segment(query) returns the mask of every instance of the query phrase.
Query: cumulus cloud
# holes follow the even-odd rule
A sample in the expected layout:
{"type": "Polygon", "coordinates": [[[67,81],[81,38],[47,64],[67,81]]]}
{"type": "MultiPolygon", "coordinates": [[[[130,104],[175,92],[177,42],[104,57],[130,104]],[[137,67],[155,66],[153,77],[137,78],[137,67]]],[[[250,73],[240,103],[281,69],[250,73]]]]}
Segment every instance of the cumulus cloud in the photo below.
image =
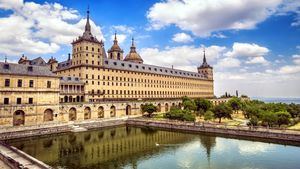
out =
{"type": "Polygon", "coordinates": [[[265,47],[260,46],[254,43],[250,44],[251,43],[240,43],[236,42],[233,44],[232,51],[227,52],[225,55],[231,57],[262,57],[266,55],[269,51],[269,49],[265,47]]]}
{"type": "Polygon", "coordinates": [[[248,64],[259,64],[268,65],[269,63],[264,57],[260,56],[258,57],[251,58],[247,61],[245,62],[248,64]]]}
{"type": "Polygon", "coordinates": [[[178,34],[174,34],[172,39],[174,42],[178,42],[185,43],[192,42],[193,40],[193,39],[189,34],[183,33],[176,33],[178,34]]]}
{"type": "MultiPolygon", "coordinates": [[[[122,44],[126,39],[128,37],[124,34],[118,34],[116,35],[117,37],[118,43],[122,44]]],[[[115,35],[111,35],[110,40],[113,41],[115,37],[115,35]]]]}
{"type": "Polygon", "coordinates": [[[231,68],[240,67],[241,62],[237,59],[235,58],[229,57],[225,57],[227,58],[220,59],[216,65],[215,67],[220,68],[231,68]]]}
{"type": "Polygon", "coordinates": [[[113,27],[112,25],[112,29],[115,31],[123,33],[132,34],[133,34],[133,33],[135,29],[132,27],[125,25],[114,25],[113,27]]]}
{"type": "MultiPolygon", "coordinates": [[[[10,15],[0,18],[0,49],[1,53],[11,56],[19,55],[23,53],[30,54],[43,54],[54,53],[59,50],[61,45],[68,45],[78,36],[82,34],[86,20],[81,18],[77,11],[63,6],[57,3],[48,3],[40,4],[33,2],[24,2],[21,0],[0,0],[0,9],[12,11],[10,15]]],[[[101,39],[103,38],[100,27],[95,25],[95,23],[91,20],[92,31],[94,35],[101,39]]]]}
{"type": "MultiPolygon", "coordinates": [[[[157,48],[145,48],[141,49],[140,54],[144,60],[146,64],[151,64],[169,67],[173,66],[178,69],[182,69],[192,71],[196,71],[198,65],[202,64],[203,54],[203,47],[201,46],[197,47],[193,46],[181,46],[177,47],[168,47],[162,50],[160,50],[157,48]]],[[[211,63],[221,56],[223,52],[226,48],[221,46],[208,46],[210,47],[206,47],[206,56],[209,63],[211,63]]]]}
{"type": "Polygon", "coordinates": [[[270,0],[266,1],[254,0],[224,0],[220,1],[214,0],[169,0],[156,3],[148,10],[147,17],[149,19],[153,29],[158,29],[173,24],[184,30],[191,31],[198,36],[210,36],[212,32],[226,30],[230,30],[253,29],[259,23],[263,21],[271,15],[276,12],[277,6],[281,4],[282,0],[270,0]]]}

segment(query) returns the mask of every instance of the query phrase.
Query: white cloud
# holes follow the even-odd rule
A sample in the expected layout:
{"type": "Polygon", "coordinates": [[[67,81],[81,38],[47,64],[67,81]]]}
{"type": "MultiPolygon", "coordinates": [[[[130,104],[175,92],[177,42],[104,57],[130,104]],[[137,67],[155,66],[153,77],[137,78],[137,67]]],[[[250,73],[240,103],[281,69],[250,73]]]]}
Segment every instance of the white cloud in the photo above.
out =
{"type": "MultiPolygon", "coordinates": [[[[118,43],[121,44],[126,40],[127,36],[124,34],[118,34],[116,35],[117,37],[118,43]]],[[[111,35],[110,40],[113,41],[115,37],[115,35],[111,35]]]]}
{"type": "Polygon", "coordinates": [[[298,65],[300,65],[300,55],[293,55],[292,58],[293,58],[293,62],[298,65]]]}
{"type": "Polygon", "coordinates": [[[266,55],[269,51],[269,49],[265,47],[260,46],[254,43],[250,44],[251,43],[240,43],[236,42],[233,44],[232,51],[227,52],[225,55],[229,57],[262,57],[266,55]]]}
{"type": "Polygon", "coordinates": [[[269,0],[265,1],[257,0],[234,0],[236,1],[228,0],[169,0],[155,3],[148,11],[147,16],[153,29],[160,29],[163,27],[174,24],[183,30],[191,31],[198,36],[210,36],[213,32],[225,30],[234,30],[251,29],[255,28],[257,24],[267,19],[271,15],[275,13],[278,7],[283,1],[281,0],[269,0]]]}
{"type": "MultiPolygon", "coordinates": [[[[157,48],[145,48],[141,49],[140,54],[146,64],[151,64],[169,67],[174,66],[174,68],[178,69],[182,69],[192,71],[196,71],[198,66],[202,64],[203,54],[203,47],[201,46],[197,47],[193,46],[181,46],[177,47],[168,47],[162,50],[160,50],[157,48]]],[[[227,48],[219,46],[208,46],[210,47],[206,47],[206,56],[209,64],[210,64],[217,58],[221,56],[223,51],[227,48]]]]}
{"type": "Polygon", "coordinates": [[[221,33],[215,33],[210,36],[212,37],[219,38],[224,39],[222,38],[226,38],[228,37],[221,33]]]}
{"type": "Polygon", "coordinates": [[[178,34],[174,34],[172,39],[174,42],[178,42],[185,43],[192,42],[193,40],[193,39],[189,34],[183,33],[176,33],[178,34]]]}
{"type": "Polygon", "coordinates": [[[115,25],[111,27],[113,28],[112,29],[115,31],[117,31],[117,33],[120,32],[129,34],[133,34],[133,33],[135,29],[132,27],[124,25],[115,25]]]}
{"type": "MultiPolygon", "coordinates": [[[[9,10],[13,12],[9,16],[0,18],[0,49],[1,53],[11,56],[19,55],[23,53],[30,54],[43,54],[54,53],[59,50],[61,45],[69,45],[75,38],[83,33],[85,23],[85,19],[81,19],[77,11],[63,6],[57,3],[48,3],[40,4],[32,2],[23,2],[22,0],[16,1],[0,0],[0,9],[9,10]]],[[[92,32],[99,39],[103,38],[100,27],[95,25],[95,23],[91,20],[92,32]]]]}
{"type": "Polygon", "coordinates": [[[227,57],[225,58],[224,58],[218,61],[218,62],[215,67],[220,68],[231,68],[240,67],[240,63],[241,64],[239,60],[237,58],[227,57]]]}
{"type": "Polygon", "coordinates": [[[287,65],[282,67],[281,67],[278,72],[282,74],[291,74],[300,73],[300,65],[287,65]]]}
{"type": "Polygon", "coordinates": [[[260,56],[258,57],[251,58],[247,61],[245,62],[248,64],[259,64],[268,65],[269,63],[264,57],[260,56]]]}

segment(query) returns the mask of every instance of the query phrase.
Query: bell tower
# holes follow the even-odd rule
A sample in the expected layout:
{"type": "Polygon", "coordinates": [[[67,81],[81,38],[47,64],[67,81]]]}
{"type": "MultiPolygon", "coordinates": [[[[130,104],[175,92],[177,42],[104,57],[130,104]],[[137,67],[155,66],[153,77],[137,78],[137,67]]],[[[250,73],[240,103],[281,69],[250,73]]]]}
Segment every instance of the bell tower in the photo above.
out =
{"type": "Polygon", "coordinates": [[[108,58],[111,59],[119,60],[123,60],[123,53],[124,53],[123,51],[118,44],[117,36],[115,32],[115,34],[113,44],[113,45],[108,51],[108,58]]]}
{"type": "Polygon", "coordinates": [[[198,68],[198,73],[202,74],[206,77],[208,78],[206,79],[213,80],[213,67],[210,66],[207,62],[205,52],[205,48],[203,51],[203,62],[201,66],[199,67],[198,68]]]}

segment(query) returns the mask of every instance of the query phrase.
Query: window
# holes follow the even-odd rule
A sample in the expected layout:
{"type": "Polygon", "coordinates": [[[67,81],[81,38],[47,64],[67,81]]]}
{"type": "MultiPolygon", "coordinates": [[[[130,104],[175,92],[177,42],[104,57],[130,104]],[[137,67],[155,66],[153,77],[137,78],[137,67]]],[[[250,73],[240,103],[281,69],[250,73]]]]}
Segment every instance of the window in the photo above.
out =
{"type": "Polygon", "coordinates": [[[47,88],[51,88],[51,81],[47,81],[47,88]]]}
{"type": "Polygon", "coordinates": [[[33,87],[34,83],[33,79],[32,81],[31,79],[29,82],[29,87],[33,87]]]}
{"type": "Polygon", "coordinates": [[[21,104],[21,98],[17,98],[17,104],[21,104]]]}
{"type": "Polygon", "coordinates": [[[29,98],[28,100],[28,104],[33,104],[33,98],[29,98]]]}
{"type": "Polygon", "coordinates": [[[4,98],[4,104],[9,104],[9,98],[4,98]]]}
{"type": "MultiPolygon", "coordinates": [[[[33,67],[32,66],[28,66],[28,71],[32,72],[33,71],[33,67]]],[[[52,66],[52,65],[51,64],[51,66],[52,66]]]]}
{"type": "Polygon", "coordinates": [[[22,87],[22,80],[20,79],[18,79],[18,87],[22,87]]]}
{"type": "Polygon", "coordinates": [[[10,85],[10,79],[5,79],[5,87],[9,87],[10,85]]]}

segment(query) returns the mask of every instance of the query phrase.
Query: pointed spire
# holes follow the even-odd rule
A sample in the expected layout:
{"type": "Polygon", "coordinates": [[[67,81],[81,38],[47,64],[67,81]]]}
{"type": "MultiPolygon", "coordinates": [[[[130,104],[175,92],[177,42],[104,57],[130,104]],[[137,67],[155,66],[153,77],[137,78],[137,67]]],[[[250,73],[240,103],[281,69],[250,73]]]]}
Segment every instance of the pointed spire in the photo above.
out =
{"type": "Polygon", "coordinates": [[[203,60],[203,64],[207,64],[205,53],[205,46],[203,52],[204,53],[203,60]]]}
{"type": "Polygon", "coordinates": [[[132,37],[132,47],[136,46],[134,44],[134,37],[132,37]]]}
{"type": "Polygon", "coordinates": [[[114,41],[113,41],[115,45],[118,43],[116,34],[116,30],[114,36],[114,41]]]}
{"type": "Polygon", "coordinates": [[[132,36],[132,44],[130,48],[130,53],[136,53],[136,48],[134,42],[134,38],[132,36]]]}
{"type": "Polygon", "coordinates": [[[89,10],[89,6],[88,5],[87,14],[87,21],[85,27],[85,31],[87,32],[91,32],[91,28],[89,20],[89,16],[90,12],[89,10]]]}

